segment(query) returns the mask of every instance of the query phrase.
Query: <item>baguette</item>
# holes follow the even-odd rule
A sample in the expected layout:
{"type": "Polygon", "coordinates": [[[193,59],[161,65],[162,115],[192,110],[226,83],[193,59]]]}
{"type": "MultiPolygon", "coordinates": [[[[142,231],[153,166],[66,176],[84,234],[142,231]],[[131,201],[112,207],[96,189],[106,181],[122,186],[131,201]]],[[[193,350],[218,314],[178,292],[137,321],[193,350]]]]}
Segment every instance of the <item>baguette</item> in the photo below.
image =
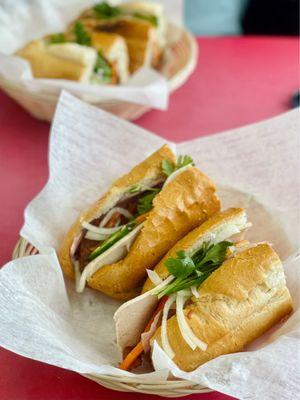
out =
{"type": "MultiPolygon", "coordinates": [[[[109,255],[107,264],[103,263],[103,256],[96,259],[87,266],[95,272],[86,277],[89,286],[117,299],[123,300],[131,298],[140,291],[141,281],[146,277],[146,268],[152,268],[167,251],[182,237],[197,225],[219,210],[221,204],[215,193],[215,186],[206,176],[194,167],[189,167],[177,175],[164,187],[160,191],[153,200],[153,208],[147,213],[142,227],[137,234],[129,250],[115,261],[113,251],[105,253],[109,255]]],[[[175,157],[168,146],[163,146],[160,150],[153,154],[127,174],[115,182],[106,194],[101,198],[87,211],[83,213],[73,225],[67,234],[59,252],[59,258],[61,266],[66,275],[75,279],[74,261],[72,251],[74,244],[82,232],[82,222],[92,222],[110,211],[117,204],[127,199],[130,188],[139,185],[151,186],[164,183],[166,177],[162,169],[162,160],[175,161],[175,157]]]]}
{"type": "MultiPolygon", "coordinates": [[[[167,322],[167,329],[169,342],[175,354],[173,360],[179,368],[185,371],[191,371],[212,359],[223,354],[241,351],[248,344],[257,338],[292,311],[292,300],[286,285],[283,267],[277,253],[267,244],[259,244],[240,253],[233,258],[226,260],[221,267],[214,272],[201,286],[199,292],[201,297],[197,298],[192,297],[192,304],[187,306],[184,311],[186,321],[196,336],[208,345],[206,351],[197,348],[193,351],[184,340],[180,332],[176,316],[171,317],[167,322]]],[[[161,328],[159,328],[152,339],[152,345],[155,340],[161,345],[161,328]]]]}
{"type": "Polygon", "coordinates": [[[29,61],[32,70],[33,76],[37,78],[64,79],[76,81],[83,83],[92,83],[101,84],[108,83],[112,84],[121,83],[126,83],[129,75],[129,62],[127,45],[124,39],[119,35],[111,33],[92,33],[90,36],[90,45],[84,45],[76,43],[73,31],[62,35],[65,41],[61,43],[52,43],[50,36],[31,42],[15,54],[29,61]],[[98,65],[99,57],[102,65],[98,65]]]}
{"type": "Polygon", "coordinates": [[[72,80],[84,83],[88,83],[90,79],[95,63],[96,63],[97,53],[95,49],[86,46],[82,46],[75,43],[70,43],[54,44],[48,45],[45,39],[42,39],[31,42],[15,54],[29,61],[32,71],[34,77],[39,78],[64,79],[72,80]]]}
{"type": "Polygon", "coordinates": [[[137,295],[140,291],[142,282],[146,275],[146,268],[152,269],[159,259],[180,239],[192,229],[219,209],[219,201],[214,192],[215,188],[207,177],[194,167],[183,172],[161,191],[154,200],[154,207],[150,212],[141,231],[126,257],[115,264],[105,266],[97,271],[88,281],[89,286],[99,290],[116,299],[127,300],[137,295]]]}

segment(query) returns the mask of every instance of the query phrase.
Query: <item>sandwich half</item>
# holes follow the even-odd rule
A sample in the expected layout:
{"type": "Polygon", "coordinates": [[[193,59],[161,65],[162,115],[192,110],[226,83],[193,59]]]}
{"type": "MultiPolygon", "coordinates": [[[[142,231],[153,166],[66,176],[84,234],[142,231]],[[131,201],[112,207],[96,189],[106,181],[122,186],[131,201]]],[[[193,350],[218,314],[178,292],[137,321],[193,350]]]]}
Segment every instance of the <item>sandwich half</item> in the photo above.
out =
{"type": "Polygon", "coordinates": [[[142,283],[147,274],[146,269],[153,268],[169,249],[180,239],[201,222],[219,210],[220,203],[215,191],[215,187],[211,180],[193,166],[190,157],[179,157],[176,162],[174,153],[165,145],[159,150],[114,183],[107,193],[102,197],[88,210],[81,215],[68,232],[59,252],[60,263],[65,274],[76,280],[77,291],[81,292],[86,284],[116,299],[124,300],[134,297],[140,292],[142,283]]]}
{"type": "Polygon", "coordinates": [[[125,39],[128,48],[130,61],[130,71],[131,73],[143,66],[150,66],[157,67],[159,63],[166,44],[166,24],[162,6],[156,3],[134,2],[125,3],[117,7],[112,6],[105,2],[97,4],[93,7],[84,11],[76,20],[81,22],[88,31],[104,31],[119,34],[125,39]]]}
{"type": "Polygon", "coordinates": [[[137,363],[137,359],[145,352],[149,354],[154,342],[158,343],[179,368],[185,371],[191,371],[217,356],[243,350],[245,346],[257,338],[292,311],[292,301],[286,285],[283,268],[279,257],[269,244],[265,243],[254,245],[244,241],[235,242],[235,237],[249,227],[244,209],[229,209],[212,217],[177,243],[165,256],[150,275],[153,285],[148,281],[144,287],[145,292],[135,299],[123,304],[115,313],[117,340],[125,355],[120,368],[127,370],[132,369],[137,363]],[[130,324],[126,323],[127,318],[131,315],[130,324]]]}
{"type": "Polygon", "coordinates": [[[128,67],[129,62],[127,46],[124,39],[119,35],[111,33],[97,33],[89,34],[81,23],[76,23],[70,31],[66,33],[53,34],[42,39],[33,41],[17,52],[17,55],[28,60],[31,66],[34,77],[41,78],[64,79],[72,80],[84,83],[103,84],[108,84],[125,83],[128,79],[129,72],[128,67]]]}
{"type": "Polygon", "coordinates": [[[30,43],[15,54],[25,59],[30,63],[32,72],[34,77],[39,78],[64,79],[86,83],[90,82],[96,63],[97,57],[97,53],[95,49],[86,46],[82,46],[76,43],[49,43],[44,38],[30,43]]]}

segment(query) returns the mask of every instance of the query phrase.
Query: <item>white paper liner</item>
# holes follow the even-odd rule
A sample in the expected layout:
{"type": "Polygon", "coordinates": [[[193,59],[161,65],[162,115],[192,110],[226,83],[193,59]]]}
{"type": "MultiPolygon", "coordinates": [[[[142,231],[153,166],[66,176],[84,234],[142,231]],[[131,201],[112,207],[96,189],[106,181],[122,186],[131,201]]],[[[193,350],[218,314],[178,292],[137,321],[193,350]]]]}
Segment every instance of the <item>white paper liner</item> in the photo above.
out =
{"type": "MultiPolygon", "coordinates": [[[[51,0],[26,0],[15,3],[9,0],[3,0],[0,5],[0,73],[4,86],[8,84],[25,91],[29,94],[37,94],[51,99],[54,95],[58,95],[63,88],[86,101],[95,102],[111,100],[126,101],[160,109],[166,109],[168,105],[169,90],[166,79],[156,71],[148,68],[142,68],[133,75],[125,85],[105,86],[83,84],[66,80],[33,78],[29,62],[12,54],[30,41],[48,34],[62,31],[81,11],[98,2],[89,0],[83,2],[78,0],[70,0],[66,2],[51,0]]],[[[162,0],[158,2],[163,4],[170,21],[180,25],[182,13],[181,5],[183,0],[176,0],[176,5],[173,0],[162,0]]],[[[122,2],[111,1],[115,4],[122,2]]]]}
{"type": "MultiPolygon", "coordinates": [[[[82,295],[75,294],[73,282],[67,282],[67,289],[54,251],[78,214],[103,193],[111,182],[167,141],[138,127],[84,103],[68,94],[62,93],[51,131],[49,154],[50,176],[46,186],[28,206],[25,212],[25,223],[20,234],[39,249],[41,254],[9,262],[0,272],[0,345],[19,354],[81,373],[123,375],[132,378],[134,374],[118,370],[116,366],[121,357],[115,343],[113,315],[120,303],[87,288],[82,295]]],[[[176,377],[184,377],[193,381],[242,399],[285,399],[298,398],[297,384],[299,353],[296,349],[299,344],[299,259],[294,258],[299,250],[299,180],[298,167],[299,145],[299,128],[298,111],[292,111],[273,119],[225,133],[183,143],[176,146],[178,154],[190,154],[201,169],[217,182],[224,206],[247,206],[249,215],[254,225],[249,234],[255,241],[263,240],[272,242],[286,264],[287,283],[295,304],[295,313],[280,329],[276,328],[250,346],[251,351],[219,357],[189,374],[180,371],[157,346],[154,352],[155,373],[139,375],[139,379],[153,382],[166,380],[169,369],[176,377]]]]}

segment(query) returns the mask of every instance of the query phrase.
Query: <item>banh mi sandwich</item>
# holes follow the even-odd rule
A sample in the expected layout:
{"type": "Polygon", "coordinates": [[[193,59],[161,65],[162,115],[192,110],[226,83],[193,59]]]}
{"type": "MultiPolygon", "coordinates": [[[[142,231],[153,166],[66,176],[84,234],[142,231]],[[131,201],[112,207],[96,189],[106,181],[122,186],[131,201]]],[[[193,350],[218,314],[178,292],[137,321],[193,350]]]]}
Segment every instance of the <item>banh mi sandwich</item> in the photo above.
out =
{"type": "Polygon", "coordinates": [[[59,251],[59,258],[61,266],[66,275],[76,280],[77,291],[81,292],[86,284],[116,299],[125,300],[135,296],[141,291],[141,285],[147,274],[146,269],[153,268],[169,249],[181,238],[200,223],[219,210],[220,202],[215,193],[215,187],[209,178],[193,166],[193,161],[189,156],[179,157],[176,162],[175,156],[169,147],[165,145],[114,183],[105,195],[98,200],[92,207],[81,215],[68,232],[59,251]]]}
{"type": "Polygon", "coordinates": [[[279,257],[269,244],[265,243],[255,245],[237,239],[237,235],[247,229],[249,225],[244,209],[233,208],[216,214],[179,241],[164,257],[149,275],[152,284],[147,281],[142,295],[122,305],[115,314],[117,341],[126,356],[119,368],[129,370],[136,366],[140,356],[145,353],[149,352],[155,341],[182,371],[191,371],[208,361],[220,355],[239,351],[292,311],[292,301],[286,285],[283,268],[279,257]]]}
{"type": "Polygon", "coordinates": [[[34,77],[39,78],[66,79],[84,83],[101,84],[108,84],[125,83],[128,79],[129,72],[128,67],[129,62],[127,46],[123,38],[119,35],[111,33],[89,33],[80,22],[77,22],[70,32],[54,34],[32,42],[16,53],[19,56],[28,60],[30,64],[34,77]]]}
{"type": "Polygon", "coordinates": [[[130,72],[132,73],[139,68],[143,66],[150,66],[157,67],[159,63],[166,44],[166,25],[162,5],[155,3],[135,2],[125,3],[116,7],[110,5],[106,2],[102,2],[85,11],[78,17],[77,21],[80,21],[88,31],[103,31],[112,32],[121,35],[126,41],[128,47],[130,62],[130,72]]]}

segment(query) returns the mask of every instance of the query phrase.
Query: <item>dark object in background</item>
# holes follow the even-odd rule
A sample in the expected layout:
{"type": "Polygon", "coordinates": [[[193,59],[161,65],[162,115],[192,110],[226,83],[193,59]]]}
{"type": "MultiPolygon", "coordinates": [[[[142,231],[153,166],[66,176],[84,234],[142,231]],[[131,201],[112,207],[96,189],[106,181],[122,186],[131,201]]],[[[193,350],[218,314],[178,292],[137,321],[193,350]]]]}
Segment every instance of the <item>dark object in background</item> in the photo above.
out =
{"type": "Polygon", "coordinates": [[[242,27],[245,34],[283,35],[299,35],[299,0],[249,0],[249,1],[246,7],[244,15],[242,19],[242,27]]]}
{"type": "Polygon", "coordinates": [[[291,107],[294,108],[299,107],[300,105],[300,91],[298,91],[294,93],[291,100],[291,107]]]}

